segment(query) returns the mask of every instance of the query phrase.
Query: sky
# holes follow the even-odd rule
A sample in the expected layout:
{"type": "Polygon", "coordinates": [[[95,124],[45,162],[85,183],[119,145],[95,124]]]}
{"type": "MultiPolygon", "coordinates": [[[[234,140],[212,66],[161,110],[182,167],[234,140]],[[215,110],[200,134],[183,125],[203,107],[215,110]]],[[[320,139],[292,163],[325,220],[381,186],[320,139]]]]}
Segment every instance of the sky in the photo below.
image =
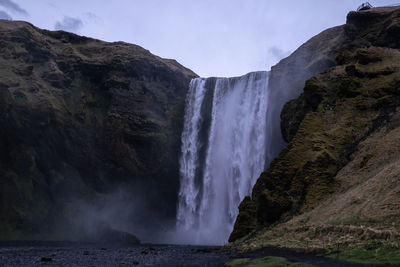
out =
{"type": "MultiPolygon", "coordinates": [[[[183,0],[38,0],[0,0],[0,18],[7,19],[28,21],[41,28],[52,30],[63,30],[107,41],[122,41],[137,44],[149,50],[154,54],[166,58],[172,58],[203,77],[217,76],[224,77],[238,76],[255,70],[267,70],[296,49],[304,42],[325,29],[345,23],[347,13],[357,8],[364,0],[183,0]]],[[[379,6],[400,3],[400,0],[377,0],[369,2],[374,6],[379,6]]]]}

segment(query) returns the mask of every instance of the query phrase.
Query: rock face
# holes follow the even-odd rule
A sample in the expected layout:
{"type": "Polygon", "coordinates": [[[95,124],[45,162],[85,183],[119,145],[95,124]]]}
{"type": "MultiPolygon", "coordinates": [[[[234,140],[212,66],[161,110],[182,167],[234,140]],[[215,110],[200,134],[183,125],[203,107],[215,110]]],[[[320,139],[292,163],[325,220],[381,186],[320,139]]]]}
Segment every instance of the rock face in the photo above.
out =
{"type": "Polygon", "coordinates": [[[273,101],[273,103],[267,103],[268,109],[268,120],[272,122],[272,126],[270,130],[272,133],[267,145],[269,154],[266,162],[271,162],[286,145],[283,139],[280,126],[281,122],[280,118],[282,109],[288,99],[293,99],[298,97],[302,92],[306,81],[313,76],[331,67],[336,65],[336,56],[341,45],[345,40],[345,36],[343,27],[339,26],[324,31],[311,39],[301,46],[293,53],[288,57],[282,60],[276,65],[271,68],[269,83],[269,101],[273,101]]]}
{"type": "MultiPolygon", "coordinates": [[[[289,144],[272,162],[269,169],[262,173],[253,189],[251,199],[247,198],[241,205],[240,213],[229,241],[234,241],[257,229],[262,231],[250,237],[241,245],[254,248],[261,244],[294,247],[300,246],[294,237],[299,232],[307,232],[301,238],[311,240],[323,239],[323,229],[333,224],[332,220],[351,221],[352,216],[357,216],[357,222],[349,223],[358,225],[373,218],[379,222],[380,230],[390,229],[395,236],[400,220],[400,175],[399,161],[400,149],[398,140],[400,127],[400,8],[376,8],[365,11],[348,13],[346,25],[327,31],[337,31],[335,45],[331,47],[331,41],[320,39],[320,45],[326,50],[316,51],[334,59],[330,68],[308,80],[300,97],[287,103],[283,109],[281,116],[281,121],[283,137],[289,144]],[[320,224],[316,228],[311,224],[320,224]],[[305,228],[299,229],[299,225],[305,228]]],[[[288,80],[292,80],[291,70],[297,75],[297,71],[289,69],[286,73],[288,80]]],[[[353,229],[351,234],[357,236],[362,232],[353,229]]],[[[293,90],[293,85],[288,84],[287,90],[293,90]]],[[[319,39],[317,35],[309,43],[319,39]]]]}
{"type": "MultiPolygon", "coordinates": [[[[79,200],[92,204],[99,200],[105,200],[107,195],[117,190],[133,189],[134,194],[143,194],[142,201],[166,218],[174,216],[179,179],[178,162],[186,92],[190,81],[196,75],[173,60],[163,59],[138,46],[120,42],[108,43],[60,31],[54,32],[39,29],[27,23],[0,20],[0,218],[0,238],[15,238],[19,236],[51,231],[53,225],[67,221],[77,214],[74,202],[79,200]]],[[[125,202],[129,203],[131,195],[127,193],[125,202]]]]}

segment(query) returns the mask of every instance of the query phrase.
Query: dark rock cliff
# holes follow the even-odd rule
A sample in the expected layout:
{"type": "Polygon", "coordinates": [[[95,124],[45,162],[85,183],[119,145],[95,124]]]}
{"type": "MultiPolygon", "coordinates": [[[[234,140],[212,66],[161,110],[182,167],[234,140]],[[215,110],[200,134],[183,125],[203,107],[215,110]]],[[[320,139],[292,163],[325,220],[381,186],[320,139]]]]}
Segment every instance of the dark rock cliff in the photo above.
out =
{"type": "MultiPolygon", "coordinates": [[[[311,79],[306,82],[303,93],[296,99],[289,102],[284,106],[281,116],[282,134],[288,145],[272,162],[268,170],[262,173],[253,189],[251,198],[246,198],[239,207],[240,212],[229,240],[234,241],[245,236],[255,230],[261,231],[247,237],[242,246],[247,248],[257,248],[260,244],[293,247],[300,247],[298,240],[306,238],[310,241],[315,240],[323,240],[323,236],[316,234],[313,224],[320,223],[321,229],[327,229],[331,219],[346,220],[355,215],[362,221],[372,217],[379,220],[381,229],[388,229],[386,225],[398,225],[400,215],[399,198],[400,182],[396,176],[400,170],[395,168],[391,174],[375,173],[398,161],[399,149],[394,136],[399,127],[398,121],[400,104],[399,92],[400,70],[400,8],[377,8],[360,12],[349,12],[346,25],[328,30],[310,40],[305,46],[312,45],[315,41],[321,49],[314,52],[330,60],[319,61],[314,66],[323,66],[322,69],[330,68],[319,74],[314,76],[320,67],[316,67],[311,79]],[[390,148],[379,141],[382,137],[392,144],[390,148]],[[332,33],[331,38],[320,38],[328,33],[332,33]],[[378,158],[386,158],[385,164],[378,158]],[[368,197],[374,196],[373,204],[368,197]],[[301,237],[297,236],[300,232],[305,234],[301,237]],[[297,216],[303,214],[299,220],[297,216]]],[[[301,54],[301,48],[292,55],[273,68],[288,81],[283,87],[290,91],[302,84],[294,79],[303,72],[284,63],[291,61],[293,56],[301,54]]],[[[350,235],[365,232],[354,230],[350,235]]],[[[316,248],[324,245],[315,243],[316,248]]],[[[325,245],[332,241],[332,235],[325,245]]],[[[306,68],[310,68],[306,60],[306,68]]]]}
{"type": "Polygon", "coordinates": [[[60,31],[54,32],[39,29],[25,22],[13,22],[0,20],[0,219],[0,238],[42,238],[40,233],[56,231],[55,225],[67,225],[72,219],[85,211],[74,204],[82,202],[100,206],[125,204],[115,221],[123,218],[145,222],[158,219],[151,217],[151,211],[146,214],[135,213],[136,218],[130,218],[129,209],[136,209],[128,203],[140,200],[146,203],[148,209],[160,214],[159,218],[170,218],[174,216],[179,179],[178,162],[186,92],[190,81],[196,75],[173,60],[163,59],[138,46],[121,42],[109,43],[60,31]],[[124,197],[112,204],[107,196],[118,190],[124,197]]]}

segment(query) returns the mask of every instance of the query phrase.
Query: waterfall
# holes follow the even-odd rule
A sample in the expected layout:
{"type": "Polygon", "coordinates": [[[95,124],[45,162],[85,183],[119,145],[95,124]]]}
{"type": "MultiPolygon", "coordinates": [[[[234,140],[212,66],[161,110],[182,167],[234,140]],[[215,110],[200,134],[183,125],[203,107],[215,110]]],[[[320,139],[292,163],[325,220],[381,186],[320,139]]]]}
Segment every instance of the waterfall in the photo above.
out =
{"type": "Polygon", "coordinates": [[[187,97],[183,131],[180,164],[180,186],[177,219],[177,228],[181,238],[179,242],[193,244],[222,244],[226,242],[233,227],[234,222],[238,213],[238,205],[245,196],[250,195],[253,186],[266,164],[266,153],[268,72],[254,72],[240,77],[228,78],[196,78],[191,81],[187,97]]]}

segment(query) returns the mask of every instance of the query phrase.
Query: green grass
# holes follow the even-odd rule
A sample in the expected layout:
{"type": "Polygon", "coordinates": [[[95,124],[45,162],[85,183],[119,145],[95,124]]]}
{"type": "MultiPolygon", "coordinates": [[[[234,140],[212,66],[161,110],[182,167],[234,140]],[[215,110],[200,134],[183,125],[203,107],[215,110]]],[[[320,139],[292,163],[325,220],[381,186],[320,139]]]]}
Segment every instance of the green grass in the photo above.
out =
{"type": "Polygon", "coordinates": [[[373,227],[377,225],[381,225],[385,222],[383,218],[368,218],[362,217],[358,215],[354,215],[343,219],[333,219],[329,221],[328,220],[328,224],[335,226],[343,225],[360,226],[369,226],[373,227]]]}
{"type": "Polygon", "coordinates": [[[400,240],[396,240],[390,244],[384,244],[378,240],[371,240],[362,248],[349,248],[339,251],[332,252],[328,253],[327,257],[337,260],[357,263],[368,264],[386,264],[394,266],[400,266],[400,240]]]}
{"type": "Polygon", "coordinates": [[[309,267],[314,266],[308,264],[291,262],[285,259],[286,258],[268,256],[270,257],[266,257],[257,259],[244,258],[240,259],[236,259],[224,265],[227,267],[281,267],[309,267]]]}

